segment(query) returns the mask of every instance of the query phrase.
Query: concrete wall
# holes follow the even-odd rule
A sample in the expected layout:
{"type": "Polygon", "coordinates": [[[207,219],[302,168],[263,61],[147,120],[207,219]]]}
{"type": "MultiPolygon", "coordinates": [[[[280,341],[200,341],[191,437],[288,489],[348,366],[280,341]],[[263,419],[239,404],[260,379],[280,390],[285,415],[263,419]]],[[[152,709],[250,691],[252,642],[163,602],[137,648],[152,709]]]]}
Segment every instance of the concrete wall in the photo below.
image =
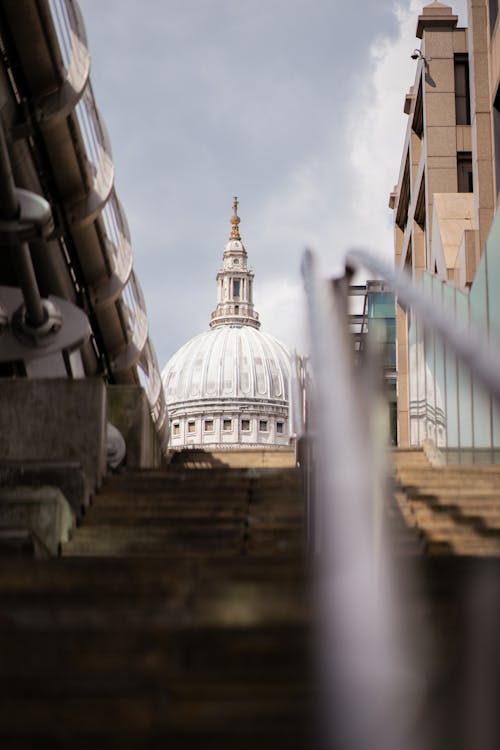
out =
{"type": "Polygon", "coordinates": [[[83,380],[51,379],[36,380],[28,379],[3,379],[0,391],[0,456],[4,461],[29,462],[78,462],[82,467],[88,480],[90,492],[99,486],[106,471],[106,390],[102,379],[83,380]]]}
{"type": "Polygon", "coordinates": [[[158,437],[151,417],[149,405],[142,387],[130,385],[107,385],[108,419],[121,433],[125,439],[127,451],[125,461],[125,465],[129,468],[154,468],[159,467],[164,459],[158,437]]]}

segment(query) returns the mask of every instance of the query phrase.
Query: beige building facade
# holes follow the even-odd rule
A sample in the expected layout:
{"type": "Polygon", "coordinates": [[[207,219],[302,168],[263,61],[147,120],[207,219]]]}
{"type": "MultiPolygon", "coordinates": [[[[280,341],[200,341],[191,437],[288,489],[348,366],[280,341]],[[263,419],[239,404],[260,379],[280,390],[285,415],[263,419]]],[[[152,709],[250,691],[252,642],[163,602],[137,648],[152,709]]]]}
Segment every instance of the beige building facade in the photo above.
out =
{"type": "MultiPolygon", "coordinates": [[[[474,283],[486,260],[482,260],[496,215],[498,188],[500,184],[500,40],[498,0],[469,0],[469,28],[460,28],[452,7],[439,2],[427,4],[417,18],[416,36],[421,45],[412,53],[416,64],[415,79],[403,102],[408,122],[398,182],[390,196],[390,206],[394,211],[395,266],[405,270],[444,299],[453,295],[453,309],[468,311],[480,308],[478,288],[472,295],[474,283]]],[[[436,351],[430,356],[424,337],[405,311],[397,307],[398,371],[398,433],[400,446],[417,445],[429,437],[441,445],[457,442],[474,444],[474,415],[471,407],[471,430],[454,439],[454,420],[450,416],[450,400],[443,378],[436,374],[436,351]]],[[[460,412],[460,392],[456,398],[460,412]]]]}

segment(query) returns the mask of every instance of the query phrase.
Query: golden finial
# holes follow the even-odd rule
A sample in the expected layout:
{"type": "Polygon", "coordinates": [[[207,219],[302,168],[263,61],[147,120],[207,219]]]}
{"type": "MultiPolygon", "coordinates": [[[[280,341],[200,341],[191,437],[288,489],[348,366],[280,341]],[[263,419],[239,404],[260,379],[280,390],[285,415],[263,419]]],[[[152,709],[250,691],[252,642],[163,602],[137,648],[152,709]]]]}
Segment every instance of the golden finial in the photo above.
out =
{"type": "Polygon", "coordinates": [[[233,202],[233,215],[231,218],[231,226],[232,224],[231,230],[230,239],[241,240],[239,231],[239,227],[240,219],[237,214],[238,204],[238,199],[235,195],[233,202]]]}

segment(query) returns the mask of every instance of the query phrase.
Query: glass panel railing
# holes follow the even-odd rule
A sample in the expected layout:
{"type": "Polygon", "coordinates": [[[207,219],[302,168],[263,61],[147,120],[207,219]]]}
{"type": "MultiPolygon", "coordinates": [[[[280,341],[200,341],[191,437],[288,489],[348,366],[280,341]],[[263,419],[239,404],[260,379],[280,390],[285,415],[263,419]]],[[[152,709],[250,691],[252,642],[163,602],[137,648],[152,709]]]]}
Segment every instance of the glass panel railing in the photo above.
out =
{"type": "Polygon", "coordinates": [[[84,143],[87,157],[94,169],[94,174],[96,173],[100,165],[102,158],[101,154],[102,150],[102,134],[100,130],[99,121],[97,113],[90,88],[87,87],[84,94],[75,109],[76,114],[84,143]]]}
{"type": "Polygon", "coordinates": [[[139,361],[137,369],[139,380],[145,391],[150,407],[151,415],[159,433],[162,444],[167,442],[168,436],[164,434],[168,426],[167,413],[167,407],[156,354],[150,340],[148,339],[144,348],[143,353],[139,361]]]}
{"type": "Polygon", "coordinates": [[[126,324],[130,342],[134,344],[139,351],[141,352],[146,342],[148,327],[146,308],[141,288],[134,275],[132,274],[121,295],[122,302],[127,315],[127,319],[126,324]]]}
{"type": "Polygon", "coordinates": [[[490,257],[497,254],[500,220],[494,223],[486,249],[469,293],[463,291],[424,272],[420,284],[415,284],[404,274],[395,271],[378,259],[362,251],[354,251],[348,255],[350,267],[364,264],[373,272],[380,274],[384,281],[392,285],[399,298],[399,303],[407,308],[411,322],[408,333],[409,359],[410,445],[417,446],[432,438],[446,453],[448,461],[481,463],[500,460],[500,348],[496,330],[500,331],[500,309],[495,292],[500,268],[490,257]]]}
{"type": "Polygon", "coordinates": [[[132,250],[128,234],[128,228],[124,219],[120,205],[115,193],[113,192],[101,213],[101,217],[103,222],[106,235],[112,254],[112,261],[116,275],[125,283],[130,273],[132,261],[132,250]]]}
{"type": "Polygon", "coordinates": [[[61,55],[65,71],[69,70],[73,58],[74,32],[74,18],[72,14],[72,10],[66,0],[49,0],[49,5],[51,12],[59,43],[61,55]]]}
{"type": "Polygon", "coordinates": [[[76,0],[49,0],[49,6],[59,49],[62,79],[69,84],[75,93],[75,102],[86,83],[89,73],[90,61],[84,24],[76,0]]]}

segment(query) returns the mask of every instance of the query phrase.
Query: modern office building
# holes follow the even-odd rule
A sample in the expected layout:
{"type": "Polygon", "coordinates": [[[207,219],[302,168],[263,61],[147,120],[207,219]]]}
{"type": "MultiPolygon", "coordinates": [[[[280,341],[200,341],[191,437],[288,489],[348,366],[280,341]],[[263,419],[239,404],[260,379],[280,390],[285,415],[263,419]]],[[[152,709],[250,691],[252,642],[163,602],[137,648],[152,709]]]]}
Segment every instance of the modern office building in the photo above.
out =
{"type": "MultiPolygon", "coordinates": [[[[426,5],[418,17],[416,35],[422,44],[412,53],[416,66],[415,80],[405,98],[404,109],[409,117],[398,182],[390,196],[390,205],[394,210],[395,248],[396,265],[418,279],[433,298],[443,304],[458,327],[473,327],[478,337],[490,337],[493,343],[500,332],[500,308],[497,303],[500,291],[500,256],[497,238],[500,234],[500,217],[497,212],[500,183],[500,35],[498,27],[498,1],[469,1],[469,28],[459,28],[452,7],[436,2],[426,5]]],[[[494,404],[446,347],[446,341],[425,335],[423,329],[399,306],[397,312],[398,366],[398,432],[400,446],[416,446],[429,439],[450,450],[491,450],[500,444],[500,423],[494,404]]]]}
{"type": "Polygon", "coordinates": [[[383,386],[387,404],[387,426],[391,445],[397,445],[397,396],[395,299],[393,293],[383,281],[377,280],[368,280],[364,285],[349,285],[349,315],[350,331],[353,343],[355,363],[355,367],[363,367],[365,362],[365,355],[369,336],[374,336],[380,348],[382,360],[383,386]]]}
{"type": "Polygon", "coordinates": [[[170,448],[198,448],[208,446],[226,449],[244,447],[276,447],[289,445],[291,434],[289,412],[291,372],[291,357],[286,347],[270,335],[261,331],[258,313],[253,308],[253,272],[248,268],[247,253],[239,232],[238,202],[235,197],[231,222],[231,233],[223,254],[223,265],[217,275],[217,306],[211,317],[210,329],[192,338],[168,362],[162,374],[171,423],[170,448]]]}

